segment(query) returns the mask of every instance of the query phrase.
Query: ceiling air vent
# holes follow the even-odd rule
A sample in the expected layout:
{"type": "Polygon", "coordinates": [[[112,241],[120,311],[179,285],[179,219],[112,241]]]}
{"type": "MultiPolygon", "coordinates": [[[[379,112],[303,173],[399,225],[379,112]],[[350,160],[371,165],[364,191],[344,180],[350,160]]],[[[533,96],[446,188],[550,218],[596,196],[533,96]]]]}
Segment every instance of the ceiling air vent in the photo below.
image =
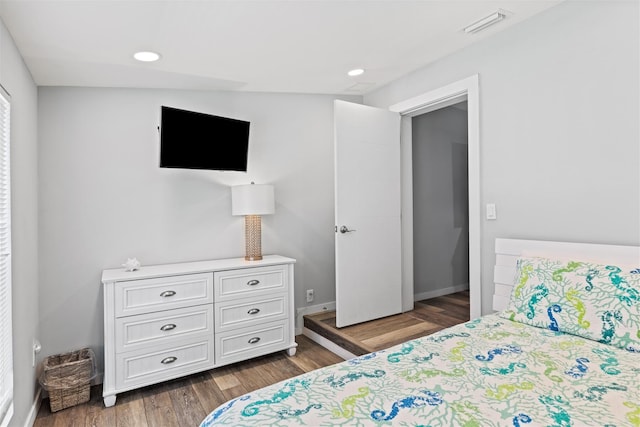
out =
{"type": "Polygon", "coordinates": [[[507,17],[507,13],[503,10],[500,9],[495,12],[471,24],[464,28],[465,33],[476,33],[481,31],[501,21],[507,17]]]}

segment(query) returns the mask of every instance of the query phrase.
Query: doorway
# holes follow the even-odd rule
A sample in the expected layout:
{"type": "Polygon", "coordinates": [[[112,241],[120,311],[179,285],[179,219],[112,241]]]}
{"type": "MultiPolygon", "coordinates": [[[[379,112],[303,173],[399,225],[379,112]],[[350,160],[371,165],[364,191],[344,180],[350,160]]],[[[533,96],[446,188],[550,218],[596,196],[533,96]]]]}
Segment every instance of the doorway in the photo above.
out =
{"type": "Polygon", "coordinates": [[[469,229],[468,235],[469,253],[468,271],[469,275],[470,316],[471,320],[482,315],[481,253],[480,157],[479,152],[480,137],[479,132],[479,78],[477,74],[390,106],[389,110],[402,114],[401,131],[401,149],[402,177],[401,181],[402,215],[402,301],[403,311],[410,311],[414,306],[414,224],[413,205],[412,118],[416,116],[446,107],[467,100],[468,148],[467,154],[468,164],[468,207],[469,229]]]}
{"type": "MultiPolygon", "coordinates": [[[[400,155],[400,176],[383,180],[378,172],[387,168],[373,168],[370,179],[361,179],[357,182],[366,186],[361,192],[353,186],[339,184],[342,174],[348,177],[353,175],[350,171],[359,169],[368,164],[356,156],[350,168],[339,168],[340,153],[336,152],[336,306],[343,305],[343,310],[362,311],[362,295],[367,295],[371,303],[363,306],[386,306],[388,300],[357,277],[351,280],[341,280],[340,266],[346,266],[349,271],[362,271],[362,259],[367,259],[358,251],[342,251],[339,247],[339,242],[364,243],[361,247],[375,248],[388,246],[385,241],[400,234],[400,252],[394,244],[392,257],[382,257],[387,260],[393,258],[394,262],[382,267],[382,272],[396,271],[392,279],[385,280],[375,289],[383,289],[395,296],[401,294],[399,310],[386,311],[382,316],[414,309],[414,247],[412,118],[416,116],[466,101],[467,109],[468,141],[467,157],[468,161],[468,236],[469,318],[477,318],[482,314],[480,256],[481,252],[480,219],[479,108],[478,79],[476,75],[391,106],[388,110],[338,101],[334,105],[346,107],[335,109],[334,125],[336,145],[342,147],[337,141],[346,135],[360,145],[365,140],[377,141],[374,137],[363,139],[362,133],[380,120],[371,121],[369,116],[373,115],[395,113],[395,118],[400,120],[401,130],[398,137],[397,126],[385,126],[383,131],[376,131],[374,136],[385,133],[384,144],[385,149],[395,146],[395,160],[400,155]],[[397,201],[397,185],[395,202],[384,203],[386,209],[396,210],[399,204],[401,211],[396,213],[400,223],[400,233],[387,234],[376,240],[376,231],[385,227],[363,228],[358,224],[353,224],[353,218],[341,218],[341,200],[357,200],[363,194],[377,194],[378,188],[390,188],[400,179],[400,202],[397,201]],[[398,283],[399,292],[388,289],[390,283],[398,283]],[[355,109],[355,114],[342,117],[345,110],[355,109]],[[345,191],[352,196],[346,198],[337,193],[339,189],[345,191]],[[340,259],[344,254],[353,254],[349,260],[340,259]],[[349,125],[344,128],[339,123],[349,125]],[[348,172],[340,174],[341,169],[348,172]],[[341,282],[348,286],[339,286],[341,282]]],[[[341,326],[377,318],[364,311],[367,316],[359,318],[354,322],[343,322],[341,326]]],[[[363,215],[371,217],[379,209],[371,209],[363,215]]],[[[380,197],[373,197],[374,204],[380,205],[380,197]]],[[[373,261],[366,264],[377,266],[384,264],[373,261]]],[[[371,151],[358,149],[353,152],[359,153],[371,151]]],[[[363,208],[362,202],[354,205],[363,208]]],[[[374,152],[381,151],[376,147],[374,152]]]]}
{"type": "Polygon", "coordinates": [[[469,284],[468,151],[467,102],[465,101],[412,117],[413,206],[414,252],[414,301],[421,301],[468,290],[469,284]]]}

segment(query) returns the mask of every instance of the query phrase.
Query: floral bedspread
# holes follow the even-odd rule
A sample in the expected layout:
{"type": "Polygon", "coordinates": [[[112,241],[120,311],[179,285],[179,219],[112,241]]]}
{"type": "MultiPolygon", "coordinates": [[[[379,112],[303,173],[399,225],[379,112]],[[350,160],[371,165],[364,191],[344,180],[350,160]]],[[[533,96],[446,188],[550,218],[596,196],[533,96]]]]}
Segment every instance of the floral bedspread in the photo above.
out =
{"type": "Polygon", "coordinates": [[[305,374],[250,393],[225,403],[207,416],[200,426],[358,426],[379,425],[414,426],[640,426],[640,354],[575,336],[514,322],[494,315],[489,315],[426,337],[305,374]]]}

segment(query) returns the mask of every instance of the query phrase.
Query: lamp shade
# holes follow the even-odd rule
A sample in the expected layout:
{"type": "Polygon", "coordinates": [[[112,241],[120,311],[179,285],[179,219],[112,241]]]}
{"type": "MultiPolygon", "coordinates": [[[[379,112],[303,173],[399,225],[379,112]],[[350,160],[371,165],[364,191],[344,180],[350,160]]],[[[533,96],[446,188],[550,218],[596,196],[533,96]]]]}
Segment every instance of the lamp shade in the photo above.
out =
{"type": "Polygon", "coordinates": [[[266,215],[275,213],[274,194],[274,189],[272,185],[262,184],[258,185],[253,183],[246,185],[234,186],[231,188],[232,192],[232,215],[266,215]]]}

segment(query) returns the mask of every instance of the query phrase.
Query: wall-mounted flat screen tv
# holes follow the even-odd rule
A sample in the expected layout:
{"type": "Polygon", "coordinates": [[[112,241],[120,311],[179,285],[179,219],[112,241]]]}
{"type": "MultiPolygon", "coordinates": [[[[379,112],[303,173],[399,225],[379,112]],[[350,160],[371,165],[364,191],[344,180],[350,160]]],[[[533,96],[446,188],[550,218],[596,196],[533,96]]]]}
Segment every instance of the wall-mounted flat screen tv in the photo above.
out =
{"type": "Polygon", "coordinates": [[[167,168],[202,169],[229,171],[247,171],[247,162],[250,122],[164,106],[161,108],[160,153],[160,167],[167,168]]]}

